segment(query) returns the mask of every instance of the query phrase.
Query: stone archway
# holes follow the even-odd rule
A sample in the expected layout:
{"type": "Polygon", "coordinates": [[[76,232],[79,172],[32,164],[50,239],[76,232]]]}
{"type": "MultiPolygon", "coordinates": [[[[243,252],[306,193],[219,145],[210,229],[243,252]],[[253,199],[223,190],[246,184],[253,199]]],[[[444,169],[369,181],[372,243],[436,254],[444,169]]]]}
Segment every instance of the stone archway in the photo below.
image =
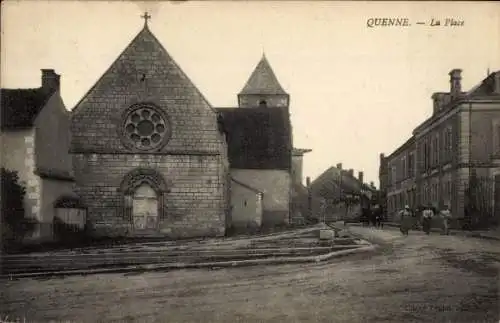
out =
{"type": "Polygon", "coordinates": [[[120,186],[120,190],[123,198],[123,212],[124,216],[133,227],[135,231],[149,230],[157,230],[159,222],[165,217],[163,204],[164,198],[164,194],[168,192],[166,183],[162,176],[155,169],[139,168],[131,171],[125,176],[120,186]]]}

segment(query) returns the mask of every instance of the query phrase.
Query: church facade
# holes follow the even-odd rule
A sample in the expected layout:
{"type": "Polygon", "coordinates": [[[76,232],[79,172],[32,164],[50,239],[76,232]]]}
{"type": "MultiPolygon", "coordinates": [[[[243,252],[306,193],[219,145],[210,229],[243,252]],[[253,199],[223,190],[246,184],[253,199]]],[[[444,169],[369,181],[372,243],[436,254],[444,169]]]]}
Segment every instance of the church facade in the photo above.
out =
{"type": "Polygon", "coordinates": [[[292,158],[292,133],[288,106],[289,96],[280,86],[266,58],[262,58],[238,97],[239,106],[235,108],[213,108],[164,48],[146,25],[73,109],[71,119],[71,150],[77,194],[86,208],[89,227],[96,236],[157,236],[175,238],[203,236],[223,236],[230,227],[251,227],[287,225],[291,220],[292,158]]]}
{"type": "Polygon", "coordinates": [[[87,208],[89,223],[96,235],[113,236],[145,235],[150,236],[160,235],[175,238],[198,236],[220,236],[225,234],[229,175],[226,142],[220,127],[219,116],[146,26],[140,32],[72,111],[71,126],[72,135],[71,148],[76,184],[76,191],[87,208]]]}

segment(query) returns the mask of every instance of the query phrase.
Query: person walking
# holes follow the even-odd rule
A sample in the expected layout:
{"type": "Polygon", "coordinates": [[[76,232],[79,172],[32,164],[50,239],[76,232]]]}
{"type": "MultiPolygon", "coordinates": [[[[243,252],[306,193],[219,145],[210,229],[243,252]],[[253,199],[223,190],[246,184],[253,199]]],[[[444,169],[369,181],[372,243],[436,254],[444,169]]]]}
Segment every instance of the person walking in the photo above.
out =
{"type": "Polygon", "coordinates": [[[375,210],[371,209],[370,212],[369,216],[370,218],[370,222],[373,227],[376,227],[376,214],[375,210]]]}
{"type": "Polygon", "coordinates": [[[405,210],[402,210],[400,214],[401,218],[400,227],[400,231],[401,231],[403,235],[407,236],[411,227],[412,217],[411,213],[410,208],[407,204],[404,209],[405,210]]]}
{"type": "Polygon", "coordinates": [[[378,228],[382,228],[382,215],[380,206],[377,203],[374,208],[374,212],[376,224],[377,229],[378,228]]]}
{"type": "Polygon", "coordinates": [[[424,232],[428,235],[430,234],[431,228],[431,222],[434,215],[433,207],[429,205],[426,207],[425,207],[422,213],[422,227],[424,232]]]}
{"type": "Polygon", "coordinates": [[[440,214],[442,218],[443,223],[443,234],[445,235],[449,235],[449,222],[451,218],[451,212],[448,205],[445,205],[445,209],[441,210],[440,214]]]}

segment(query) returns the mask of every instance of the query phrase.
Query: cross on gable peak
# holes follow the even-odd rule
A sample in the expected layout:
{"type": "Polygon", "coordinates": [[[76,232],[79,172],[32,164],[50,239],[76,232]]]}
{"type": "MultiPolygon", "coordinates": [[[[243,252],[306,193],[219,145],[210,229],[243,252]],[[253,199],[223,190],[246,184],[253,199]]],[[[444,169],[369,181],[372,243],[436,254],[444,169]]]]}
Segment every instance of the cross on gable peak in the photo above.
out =
{"type": "Polygon", "coordinates": [[[148,20],[151,19],[151,15],[149,15],[147,11],[140,17],[143,18],[145,21],[145,26],[147,26],[148,20]]]}

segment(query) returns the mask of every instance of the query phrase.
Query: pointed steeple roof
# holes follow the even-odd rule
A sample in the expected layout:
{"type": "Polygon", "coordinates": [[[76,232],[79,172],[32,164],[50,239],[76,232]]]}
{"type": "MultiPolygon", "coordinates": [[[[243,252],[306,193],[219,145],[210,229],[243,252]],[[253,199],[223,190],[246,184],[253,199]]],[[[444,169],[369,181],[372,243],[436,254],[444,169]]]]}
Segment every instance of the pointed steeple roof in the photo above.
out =
{"type": "Polygon", "coordinates": [[[264,53],[261,59],[256,67],[252,73],[246,84],[240,93],[241,94],[278,94],[280,95],[287,94],[283,89],[280,84],[275,75],[264,53]]]}

